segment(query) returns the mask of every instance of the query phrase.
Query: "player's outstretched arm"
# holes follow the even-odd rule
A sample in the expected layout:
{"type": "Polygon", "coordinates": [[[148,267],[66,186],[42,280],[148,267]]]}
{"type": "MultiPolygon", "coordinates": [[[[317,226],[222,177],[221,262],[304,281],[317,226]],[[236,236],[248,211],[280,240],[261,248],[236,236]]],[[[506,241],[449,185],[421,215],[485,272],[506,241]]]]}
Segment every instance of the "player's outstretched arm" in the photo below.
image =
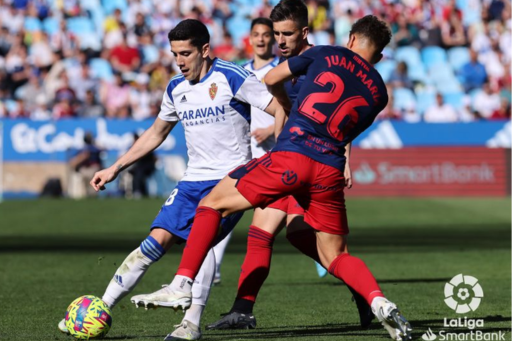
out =
{"type": "Polygon", "coordinates": [[[285,109],[288,113],[291,109],[291,103],[288,97],[288,95],[284,87],[284,83],[294,77],[290,70],[288,65],[288,61],[285,61],[274,68],[267,73],[264,78],[264,82],[266,85],[269,91],[279,102],[285,109]]]}
{"type": "Polygon", "coordinates": [[[157,148],[165,139],[177,122],[178,121],[165,121],[157,117],[155,121],[151,127],[145,131],[129,150],[122,156],[110,167],[96,172],[89,184],[97,191],[105,189],[104,185],[114,180],[121,171],[129,166],[151,151],[157,148]]]}
{"type": "Polygon", "coordinates": [[[275,97],[274,97],[265,110],[267,113],[275,117],[274,130],[274,132],[276,139],[278,135],[279,135],[283,128],[287,114],[285,110],[275,97]]]}

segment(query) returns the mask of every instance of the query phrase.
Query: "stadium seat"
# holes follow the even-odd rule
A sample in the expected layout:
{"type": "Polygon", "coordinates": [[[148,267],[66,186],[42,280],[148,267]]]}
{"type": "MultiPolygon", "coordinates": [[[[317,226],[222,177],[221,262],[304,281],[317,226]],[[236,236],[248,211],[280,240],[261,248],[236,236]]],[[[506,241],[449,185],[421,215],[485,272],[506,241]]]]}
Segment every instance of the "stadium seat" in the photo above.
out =
{"type": "Polygon", "coordinates": [[[430,46],[422,49],[421,53],[421,57],[424,64],[427,68],[429,70],[434,65],[445,63],[447,62],[447,55],[445,51],[441,48],[437,46],[430,46]]]}
{"type": "Polygon", "coordinates": [[[103,80],[110,80],[114,77],[113,76],[112,68],[110,64],[107,60],[100,58],[94,58],[90,60],[90,68],[92,76],[95,77],[99,78],[103,80]]]}
{"type": "Polygon", "coordinates": [[[412,80],[416,82],[420,82],[424,84],[430,84],[432,83],[430,78],[426,72],[423,64],[420,64],[415,67],[411,68],[408,68],[408,75],[411,79],[412,80]]]}
{"type": "Polygon", "coordinates": [[[388,81],[391,74],[395,69],[397,64],[395,61],[391,60],[383,60],[376,64],[375,67],[380,74],[384,81],[386,82],[388,81]]]}
{"type": "Polygon", "coordinates": [[[427,88],[429,89],[419,90],[416,95],[417,100],[416,104],[416,108],[419,114],[422,115],[431,105],[435,104],[436,100],[436,95],[435,90],[434,92],[432,88],[427,88]]]}
{"type": "Polygon", "coordinates": [[[47,17],[43,22],[43,28],[46,33],[50,35],[51,35],[59,31],[59,22],[56,18],[52,17],[47,17]]]}
{"type": "Polygon", "coordinates": [[[42,26],[40,21],[38,18],[32,17],[25,17],[24,25],[24,29],[27,31],[33,32],[36,31],[40,31],[42,30],[42,26]]]}
{"type": "Polygon", "coordinates": [[[89,48],[95,51],[100,51],[102,46],[101,45],[101,40],[96,33],[84,33],[86,34],[81,34],[77,35],[79,40],[80,40],[80,45],[81,49],[85,49],[89,48]]]}
{"type": "Polygon", "coordinates": [[[455,108],[458,109],[462,108],[463,104],[463,99],[465,95],[463,92],[460,91],[458,92],[444,93],[443,96],[444,102],[451,105],[455,108]]]}
{"type": "Polygon", "coordinates": [[[142,48],[142,55],[143,63],[153,63],[158,61],[159,57],[159,53],[158,48],[154,45],[147,45],[142,48]]]}
{"type": "Polygon", "coordinates": [[[397,62],[404,61],[405,61],[409,69],[413,68],[421,64],[422,64],[420,54],[417,48],[413,46],[403,46],[405,47],[400,47],[396,49],[394,56],[394,57],[397,62]]]}
{"type": "Polygon", "coordinates": [[[75,17],[73,18],[69,18],[67,21],[67,26],[69,31],[77,35],[87,34],[89,33],[93,33],[95,32],[93,23],[89,18],[83,17],[75,17]]]}
{"type": "Polygon", "coordinates": [[[448,60],[455,72],[457,72],[461,69],[463,65],[470,61],[470,57],[469,50],[467,47],[455,47],[448,50],[448,60]]]}
{"type": "Polygon", "coordinates": [[[393,90],[394,103],[393,101],[394,107],[394,108],[398,109],[402,109],[406,108],[412,104],[416,105],[416,98],[414,94],[410,89],[404,88],[397,88],[393,90]]]}
{"type": "Polygon", "coordinates": [[[432,64],[429,69],[429,75],[433,81],[434,83],[438,84],[447,81],[451,81],[456,78],[450,64],[446,63],[438,63],[436,64],[432,64]]]}
{"type": "Polygon", "coordinates": [[[242,38],[250,31],[250,26],[251,22],[245,18],[243,17],[235,16],[227,21],[227,28],[233,39],[233,41],[235,45],[240,42],[241,42],[242,38]]]}
{"type": "Polygon", "coordinates": [[[457,78],[450,78],[452,79],[447,79],[443,81],[439,82],[435,84],[438,91],[439,92],[443,94],[458,92],[462,91],[462,87],[461,84],[457,78]]]}
{"type": "Polygon", "coordinates": [[[125,0],[102,0],[102,6],[106,15],[108,15],[112,14],[115,9],[119,9],[124,13],[125,13],[128,7],[127,1],[125,0]]]}

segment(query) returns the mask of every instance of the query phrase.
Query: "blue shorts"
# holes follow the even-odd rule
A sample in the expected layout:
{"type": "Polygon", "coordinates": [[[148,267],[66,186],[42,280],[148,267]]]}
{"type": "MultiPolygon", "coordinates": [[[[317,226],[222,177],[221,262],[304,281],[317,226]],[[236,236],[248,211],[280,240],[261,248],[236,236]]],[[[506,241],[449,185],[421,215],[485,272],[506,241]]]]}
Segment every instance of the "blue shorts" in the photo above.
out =
{"type": "MultiPolygon", "coordinates": [[[[187,240],[190,232],[198,204],[215,186],[221,180],[211,180],[207,181],[180,181],[172,192],[162,207],[152,224],[150,229],[158,228],[162,228],[168,231],[172,234],[181,238],[187,240]]],[[[221,224],[222,231],[216,240],[215,244],[221,241],[228,234],[232,231],[242,216],[244,212],[239,212],[222,219],[221,224]]]]}

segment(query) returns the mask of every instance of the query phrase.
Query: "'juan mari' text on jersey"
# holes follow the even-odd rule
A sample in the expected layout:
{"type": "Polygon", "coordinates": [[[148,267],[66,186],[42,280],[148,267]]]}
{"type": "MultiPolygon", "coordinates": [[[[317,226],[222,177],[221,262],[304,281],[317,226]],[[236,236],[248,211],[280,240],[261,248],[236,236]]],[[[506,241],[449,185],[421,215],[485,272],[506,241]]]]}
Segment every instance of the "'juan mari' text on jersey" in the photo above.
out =
{"type": "MultiPolygon", "coordinates": [[[[274,124],[274,118],[260,109],[253,107],[251,110],[251,132],[259,128],[265,128],[274,124]]],[[[259,144],[257,143],[255,138],[251,136],[251,149],[253,158],[259,158],[267,152],[272,149],[275,144],[275,138],[272,134],[268,139],[259,144]]],[[[275,57],[271,62],[258,69],[254,69],[254,61],[251,61],[243,65],[244,68],[250,71],[261,81],[267,73],[279,63],[279,58],[275,57]]]]}
{"type": "Polygon", "coordinates": [[[166,121],[175,121],[180,120],[184,128],[189,160],[183,181],[197,181],[221,179],[230,171],[238,166],[251,160],[250,137],[251,106],[264,110],[272,100],[272,95],[267,91],[265,86],[251,73],[239,66],[216,58],[207,74],[197,83],[188,82],[181,74],[171,80],[168,86],[162,102],[159,118],[166,121]]]}
{"type": "Polygon", "coordinates": [[[304,81],[293,104],[289,119],[278,139],[273,151],[294,151],[305,155],[317,161],[343,170],[345,165],[345,146],[371,125],[378,113],[386,106],[388,99],[386,87],[379,73],[368,63],[355,53],[343,47],[325,46],[315,46],[298,56],[288,59],[290,70],[295,77],[305,75],[304,81]]]}

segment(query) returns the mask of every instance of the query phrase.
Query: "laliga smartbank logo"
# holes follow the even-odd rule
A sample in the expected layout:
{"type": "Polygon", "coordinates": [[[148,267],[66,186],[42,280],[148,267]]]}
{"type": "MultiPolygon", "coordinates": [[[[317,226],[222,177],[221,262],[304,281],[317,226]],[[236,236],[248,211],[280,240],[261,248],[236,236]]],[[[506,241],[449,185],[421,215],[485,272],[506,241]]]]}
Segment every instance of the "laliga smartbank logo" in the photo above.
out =
{"type": "MultiPolygon", "coordinates": [[[[441,340],[479,341],[484,340],[505,340],[505,334],[503,331],[495,332],[484,332],[476,328],[484,328],[484,319],[472,319],[465,316],[456,318],[444,318],[443,323],[444,330],[441,330],[436,333],[430,328],[422,335],[422,339],[426,341],[441,340]],[[457,328],[457,330],[451,330],[445,328],[457,328]],[[467,330],[460,330],[464,328],[467,330]]],[[[444,290],[445,302],[447,306],[458,314],[463,314],[477,310],[484,296],[483,290],[476,277],[466,275],[458,274],[445,284],[444,290]]]]}
{"type": "Polygon", "coordinates": [[[461,274],[454,276],[447,284],[446,282],[444,290],[445,296],[445,304],[456,312],[456,313],[461,314],[467,313],[471,311],[475,311],[479,306],[484,295],[482,288],[475,277],[461,274]]]}

